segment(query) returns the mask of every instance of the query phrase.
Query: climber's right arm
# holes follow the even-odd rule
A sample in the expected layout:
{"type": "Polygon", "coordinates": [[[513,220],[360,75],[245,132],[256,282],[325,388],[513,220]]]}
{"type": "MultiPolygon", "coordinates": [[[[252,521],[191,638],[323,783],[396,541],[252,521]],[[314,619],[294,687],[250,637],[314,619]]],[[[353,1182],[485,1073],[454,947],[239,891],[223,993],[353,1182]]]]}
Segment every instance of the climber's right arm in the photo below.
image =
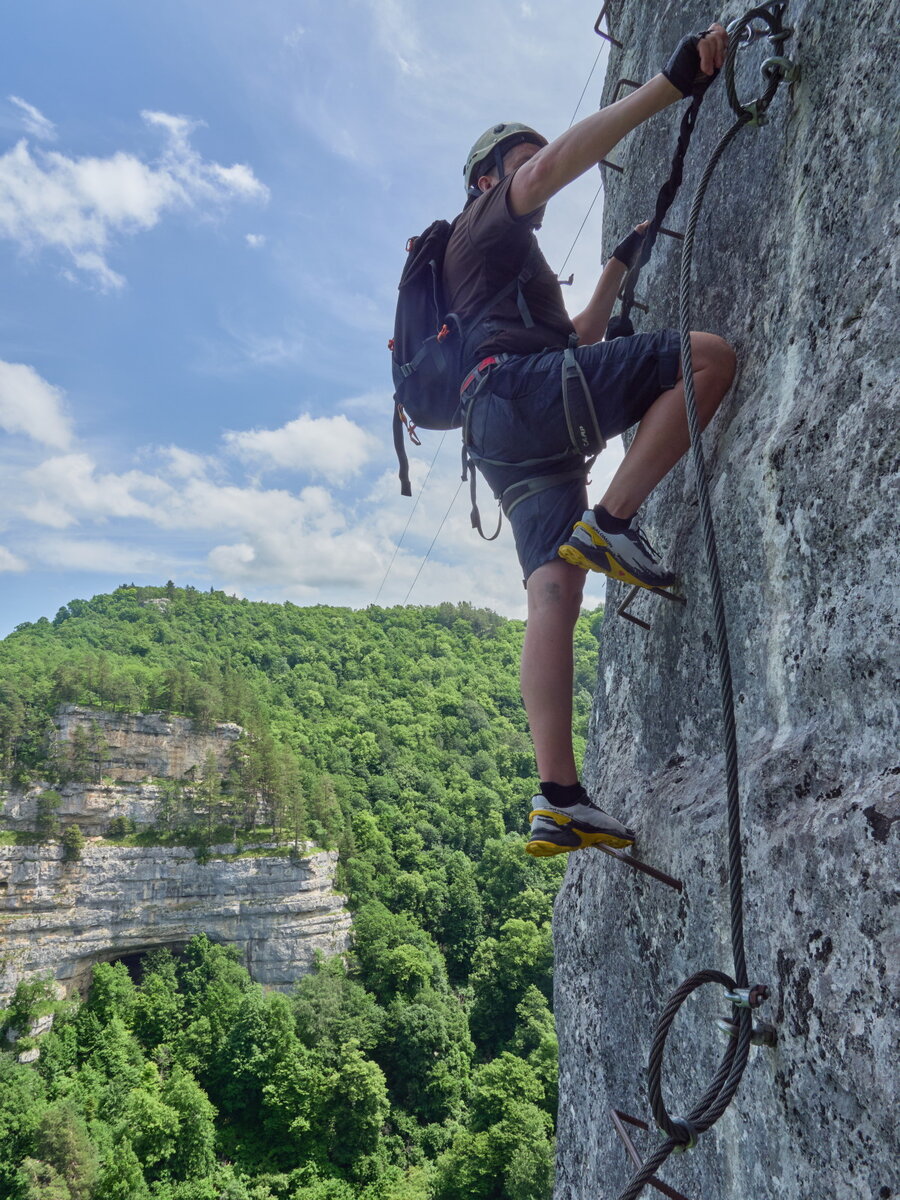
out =
{"type": "Polygon", "coordinates": [[[606,158],[617,143],[631,131],[650,117],[689,94],[694,72],[690,64],[699,62],[700,73],[711,77],[722,65],[727,47],[727,34],[721,25],[715,24],[691,50],[683,41],[663,72],[627,96],[579,122],[539,151],[517,170],[510,186],[509,202],[514,215],[523,216],[540,208],[558,191],[606,158]],[[679,80],[682,86],[676,86],[669,78],[679,80]]]}

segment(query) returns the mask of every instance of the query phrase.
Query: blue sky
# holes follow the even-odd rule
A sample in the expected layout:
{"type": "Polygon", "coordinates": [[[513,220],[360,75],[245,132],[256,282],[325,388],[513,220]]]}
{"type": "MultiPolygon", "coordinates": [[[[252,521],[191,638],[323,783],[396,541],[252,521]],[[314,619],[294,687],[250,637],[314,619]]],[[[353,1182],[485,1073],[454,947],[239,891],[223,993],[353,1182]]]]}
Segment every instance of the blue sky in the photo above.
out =
{"type": "MultiPolygon", "coordinates": [[[[421,572],[423,558],[458,486],[459,434],[427,434],[413,457],[414,498],[441,446],[399,551],[413,502],[400,496],[391,442],[388,338],[405,242],[437,216],[452,217],[462,203],[462,165],[471,142],[495,120],[524,120],[552,136],[566,128],[599,50],[593,6],[463,0],[444,7],[413,0],[350,0],[344,3],[230,0],[33,2],[7,9],[5,92],[0,98],[0,578],[0,635],[67,602],[134,581],[220,588],[256,599],[354,605],[467,600],[521,616],[524,598],[509,531],[487,546],[469,529],[467,496],[460,494],[421,572]]],[[[540,238],[549,262],[560,267],[600,181],[593,171],[553,201],[540,238]]],[[[565,270],[575,272],[570,308],[579,311],[601,269],[599,201],[565,270]]],[[[597,107],[606,55],[604,50],[578,113],[597,107]]],[[[593,471],[597,490],[619,460],[612,448],[593,471]]],[[[482,483],[484,515],[495,508],[482,483]]]]}

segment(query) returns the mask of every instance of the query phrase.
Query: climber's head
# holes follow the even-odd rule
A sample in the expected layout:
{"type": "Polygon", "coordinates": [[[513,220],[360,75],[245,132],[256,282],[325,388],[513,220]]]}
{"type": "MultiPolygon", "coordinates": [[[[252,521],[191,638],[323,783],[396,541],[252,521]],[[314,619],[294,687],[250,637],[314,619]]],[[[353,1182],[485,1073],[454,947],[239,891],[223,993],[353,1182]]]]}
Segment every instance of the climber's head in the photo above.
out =
{"type": "Polygon", "coordinates": [[[511,173],[547,144],[547,139],[529,126],[514,122],[494,125],[478,139],[470,151],[464,170],[467,193],[470,199],[474,199],[511,173]]]}

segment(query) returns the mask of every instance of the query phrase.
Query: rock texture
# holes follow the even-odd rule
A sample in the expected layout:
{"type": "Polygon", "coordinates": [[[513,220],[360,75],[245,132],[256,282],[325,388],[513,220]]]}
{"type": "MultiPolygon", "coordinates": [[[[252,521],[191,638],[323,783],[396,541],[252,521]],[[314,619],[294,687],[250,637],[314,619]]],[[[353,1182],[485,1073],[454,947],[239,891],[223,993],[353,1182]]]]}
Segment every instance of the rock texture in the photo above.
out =
{"type": "Polygon", "coordinates": [[[90,730],[95,726],[105,741],[103,773],[119,782],[139,782],[152,778],[188,779],[202,770],[207,754],[212,750],[223,773],[228,769],[230,751],[242,732],[240,725],[220,722],[206,729],[196,721],[157,713],[144,714],[118,713],[66,704],[59,707],[55,720],[60,742],[70,742],[75,728],[90,730]]]}
{"type": "MultiPolygon", "coordinates": [[[[70,783],[58,789],[61,799],[57,813],[62,825],[77,825],[86,836],[106,834],[113,818],[124,817],[134,821],[136,829],[150,828],[156,823],[163,792],[158,784],[143,783],[94,785],[77,783],[70,783]]],[[[46,785],[38,784],[23,792],[12,791],[0,797],[0,821],[3,827],[17,833],[32,832],[35,828],[38,800],[46,785]]]]}
{"type": "MultiPolygon", "coordinates": [[[[212,751],[223,776],[231,765],[232,750],[244,730],[235,723],[217,723],[207,727],[194,720],[157,713],[123,713],[66,704],[59,706],[54,720],[60,749],[63,754],[77,728],[99,737],[103,746],[102,784],[71,782],[59,788],[60,800],[58,815],[63,824],[77,824],[85,835],[105,835],[113,818],[126,817],[140,830],[156,824],[162,792],[161,781],[179,780],[189,789],[200,777],[208,754],[212,751]]],[[[46,784],[37,783],[24,792],[12,791],[0,796],[0,821],[3,827],[19,833],[34,830],[38,799],[46,784]]]]}
{"type": "MultiPolygon", "coordinates": [[[[735,1103],[692,1153],[671,1158],[660,1175],[692,1200],[889,1198],[898,1194],[897,1037],[898,648],[896,507],[897,383],[892,369],[897,337],[897,82],[886,32],[897,19],[897,3],[827,5],[791,0],[785,18],[796,30],[785,51],[802,63],[802,81],[779,89],[768,126],[742,131],[716,171],[698,229],[693,326],[725,335],[739,350],[739,379],[705,440],[724,581],[737,701],[744,831],[747,952],[751,978],[770,984],[774,997],[759,1014],[779,1026],[778,1049],[755,1048],[735,1103]]],[[[660,1008],[680,981],[703,967],[731,971],[719,698],[705,567],[690,465],[659,487],[644,511],[650,537],[685,579],[686,610],[644,597],[634,607],[654,625],[648,633],[613,616],[622,591],[610,584],[586,777],[605,807],[639,826],[639,856],[685,880],[683,897],[593,851],[573,856],[556,908],[556,1006],[561,1054],[557,1200],[614,1200],[632,1172],[607,1114],[612,1105],[649,1120],[645,1061],[660,1008]]],[[[613,31],[625,46],[611,52],[605,99],[618,78],[648,79],[686,29],[703,28],[712,13],[697,0],[673,6],[623,0],[609,6],[613,31]]],[[[607,172],[606,245],[652,211],[656,190],[666,173],[679,117],[671,110],[633,134],[612,156],[626,172],[607,172]]],[[[670,1112],[684,1115],[711,1080],[723,1047],[711,1018],[728,1010],[717,988],[707,988],[681,1011],[668,1051],[664,1085],[670,1112]]],[[[702,109],[682,193],[665,224],[682,230],[696,183],[712,147],[733,119],[720,85],[702,109]]],[[[677,323],[677,244],[663,237],[641,284],[654,305],[639,329],[677,323]]],[[[747,100],[760,92],[758,66],[773,50],[765,41],[742,51],[738,86],[747,100]]],[[[745,8],[725,5],[726,22],[745,8]]]]}
{"type": "MultiPolygon", "coordinates": [[[[237,854],[235,846],[213,847],[206,862],[184,847],[113,846],[99,841],[114,817],[129,817],[140,830],[155,825],[163,780],[190,780],[212,750],[223,773],[228,769],[230,751],[243,730],[235,724],[219,724],[207,729],[190,720],[153,714],[122,714],[64,705],[55,719],[61,742],[70,741],[74,728],[98,729],[107,744],[103,785],[71,784],[62,789],[58,814],[61,826],[77,825],[89,838],[79,862],[64,862],[61,843],[0,846],[0,1003],[6,1002],[20,980],[48,973],[67,991],[85,987],[94,963],[138,954],[158,945],[181,946],[201,931],[215,941],[238,945],[253,979],[272,988],[288,988],[311,968],[316,952],[335,955],[347,949],[351,920],[342,896],[333,891],[337,854],[306,846],[300,858],[288,857],[288,847],[265,843],[237,854]]],[[[6,794],[0,812],[3,827],[18,833],[33,831],[40,785],[23,794],[6,794]]]]}
{"type": "Polygon", "coordinates": [[[114,847],[89,841],[79,862],[65,863],[59,845],[0,846],[0,1003],[8,999],[19,980],[49,972],[68,992],[87,985],[93,964],[142,952],[158,945],[180,946],[201,931],[214,941],[241,946],[246,967],[256,981],[273,988],[288,988],[311,968],[317,950],[330,955],[346,950],[351,920],[342,897],[333,891],[337,853],[308,850],[297,860],[278,853],[278,846],[260,846],[235,857],[233,846],[214,847],[208,861],[200,862],[188,848],[114,847]]]}

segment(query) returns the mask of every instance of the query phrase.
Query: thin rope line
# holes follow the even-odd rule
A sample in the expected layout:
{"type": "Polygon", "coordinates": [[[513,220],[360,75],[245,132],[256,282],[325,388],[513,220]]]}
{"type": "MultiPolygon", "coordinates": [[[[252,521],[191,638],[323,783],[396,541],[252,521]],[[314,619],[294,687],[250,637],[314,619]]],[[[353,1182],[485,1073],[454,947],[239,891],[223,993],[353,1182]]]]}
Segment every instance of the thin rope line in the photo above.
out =
{"type": "Polygon", "coordinates": [[[602,44],[591,68],[586,81],[567,128],[568,130],[574,124],[575,118],[581,105],[602,53],[605,47],[602,44]]]}
{"type": "MultiPolygon", "coordinates": [[[[402,534],[395,548],[394,553],[372,603],[377,603],[422,496],[444,439],[443,435],[402,534]]],[[[403,604],[407,602],[412,591],[456,500],[462,485],[460,484],[440,525],[408,591],[403,604]]],[[[587,76],[586,80],[567,127],[571,128],[583,101],[605,47],[601,45],[587,76]]],[[[556,274],[561,274],[573,252],[602,188],[602,183],[592,201],[562,265],[556,274]]]]}
{"type": "Polygon", "coordinates": [[[450,513],[462,487],[462,481],[461,481],[444,515],[428,549],[410,586],[403,603],[406,604],[427,561],[441,531],[450,513]]]}
{"type": "Polygon", "coordinates": [[[590,205],[579,229],[561,266],[556,274],[561,276],[572,254],[596,202],[602,190],[603,186],[601,182],[590,205]]]}
{"type": "Polygon", "coordinates": [[[446,430],[442,435],[423,482],[400,538],[395,547],[393,555],[373,601],[372,605],[376,604],[389,575],[418,506],[426,487],[432,471],[445,439],[446,435],[446,430]]]}

